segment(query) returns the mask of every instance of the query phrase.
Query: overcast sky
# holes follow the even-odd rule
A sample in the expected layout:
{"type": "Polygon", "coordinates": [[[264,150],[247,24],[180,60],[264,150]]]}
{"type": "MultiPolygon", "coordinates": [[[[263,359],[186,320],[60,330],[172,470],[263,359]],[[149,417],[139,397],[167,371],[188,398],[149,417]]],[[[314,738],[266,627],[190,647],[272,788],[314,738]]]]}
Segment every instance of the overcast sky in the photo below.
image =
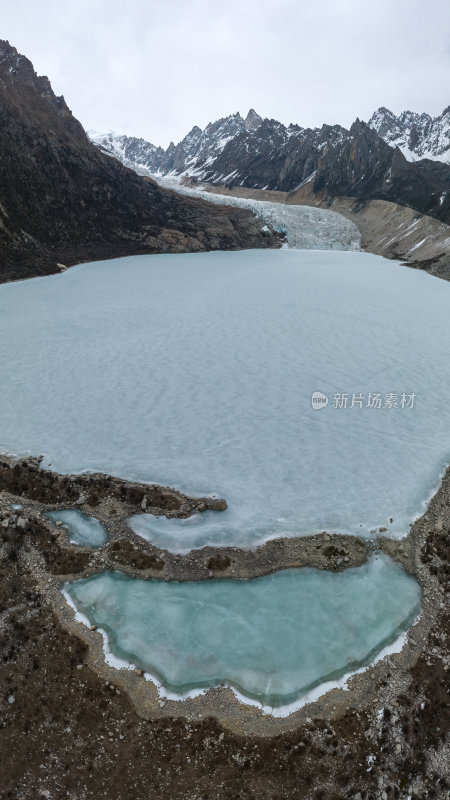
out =
{"type": "Polygon", "coordinates": [[[446,0],[275,0],[68,0],[1,0],[1,36],[30,58],[39,74],[48,74],[56,94],[64,94],[67,103],[86,129],[109,130],[140,136],[166,147],[171,139],[177,142],[196,124],[203,128],[208,122],[239,110],[244,114],[253,106],[261,115],[306,126],[338,123],[348,126],[358,116],[365,120],[382,104],[398,113],[407,108],[436,115],[450,102],[450,3],[446,0]]]}

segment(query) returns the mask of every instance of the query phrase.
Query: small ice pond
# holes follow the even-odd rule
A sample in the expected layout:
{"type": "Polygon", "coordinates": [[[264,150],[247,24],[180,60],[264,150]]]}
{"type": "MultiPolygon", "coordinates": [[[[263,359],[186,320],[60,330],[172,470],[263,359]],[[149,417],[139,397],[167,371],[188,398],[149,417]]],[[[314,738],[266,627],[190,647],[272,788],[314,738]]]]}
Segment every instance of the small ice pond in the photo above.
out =
{"type": "Polygon", "coordinates": [[[170,485],[193,494],[217,494],[228,500],[227,512],[210,512],[184,521],[140,515],[131,522],[133,529],[159,546],[179,553],[208,544],[254,547],[269,538],[307,534],[328,530],[365,535],[384,526],[392,536],[402,536],[437,486],[450,452],[450,283],[375,256],[357,252],[287,250],[129,257],[75,267],[64,274],[1,285],[0,294],[0,450],[17,454],[44,454],[57,472],[101,471],[133,479],[170,485]],[[318,410],[311,406],[312,393],[318,391],[329,397],[328,405],[318,410]],[[401,408],[402,396],[414,396],[414,406],[401,408]],[[335,395],[345,399],[345,405],[334,407],[335,395]]]}
{"type": "Polygon", "coordinates": [[[74,544],[84,546],[95,548],[100,547],[107,542],[107,532],[99,520],[76,509],[64,509],[60,510],[47,512],[46,516],[53,521],[62,523],[69,533],[69,541],[74,544]]]}
{"type": "Polygon", "coordinates": [[[180,695],[192,690],[226,684],[266,706],[285,706],[295,701],[315,686],[336,679],[371,662],[379,652],[411,624],[420,607],[420,586],[396,563],[382,555],[373,557],[363,566],[336,573],[309,568],[291,569],[251,580],[218,580],[181,583],[131,578],[121,573],[103,573],[65,584],[64,590],[84,619],[106,632],[109,647],[114,655],[147,671],[161,682],[165,690],[180,695]]]}

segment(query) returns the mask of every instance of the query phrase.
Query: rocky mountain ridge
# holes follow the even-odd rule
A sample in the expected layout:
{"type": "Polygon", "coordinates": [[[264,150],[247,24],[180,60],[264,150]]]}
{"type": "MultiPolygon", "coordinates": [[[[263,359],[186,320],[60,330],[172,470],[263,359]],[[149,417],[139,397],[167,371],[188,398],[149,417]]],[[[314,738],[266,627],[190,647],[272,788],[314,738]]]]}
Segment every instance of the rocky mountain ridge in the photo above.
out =
{"type": "Polygon", "coordinates": [[[154,145],[141,138],[115,134],[112,130],[105,134],[88,131],[88,135],[98,147],[139,171],[146,173],[159,173],[166,174],[173,171],[179,173],[195,167],[197,161],[210,162],[221,153],[227,143],[235,138],[239,133],[257,130],[263,119],[251,108],[244,120],[239,112],[208,124],[204,130],[195,125],[179,144],[170,143],[166,151],[162,148],[154,145]]]}
{"type": "Polygon", "coordinates": [[[383,139],[388,130],[381,126],[382,135],[371,125],[358,120],[348,130],[338,125],[324,125],[320,128],[306,129],[294,124],[287,126],[273,119],[262,119],[252,108],[245,120],[238,112],[208,125],[203,131],[195,126],[177,146],[171,143],[166,151],[131,137],[103,136],[97,134],[93,139],[97,146],[123,160],[123,151],[128,165],[139,171],[161,176],[169,176],[195,183],[287,192],[295,191],[310,182],[315,194],[322,193],[331,202],[334,197],[354,197],[363,202],[372,199],[386,200],[407,206],[445,222],[450,223],[450,167],[437,161],[423,160],[414,163],[407,160],[399,147],[392,147],[383,139]]]}
{"type": "Polygon", "coordinates": [[[48,78],[37,76],[30,61],[6,41],[0,40],[0,281],[50,273],[78,262],[136,254],[279,246],[279,239],[248,210],[212,205],[202,200],[180,196],[135,173],[92,145],[80,123],[74,118],[63,97],[55,97],[48,78]]]}

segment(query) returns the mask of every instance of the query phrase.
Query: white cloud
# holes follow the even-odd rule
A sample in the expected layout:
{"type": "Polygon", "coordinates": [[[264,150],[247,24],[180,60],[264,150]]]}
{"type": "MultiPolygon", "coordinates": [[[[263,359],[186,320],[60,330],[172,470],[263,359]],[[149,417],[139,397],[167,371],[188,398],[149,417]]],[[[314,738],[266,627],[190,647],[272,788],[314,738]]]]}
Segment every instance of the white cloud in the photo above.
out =
{"type": "Polygon", "coordinates": [[[450,15],[447,0],[428,0],[425,8],[420,0],[380,0],[375,4],[357,0],[323,0],[315,4],[301,0],[229,0],[225,4],[213,5],[210,0],[165,0],[164,4],[151,0],[67,0],[63,3],[50,0],[2,0],[2,35],[32,60],[38,73],[48,75],[56,92],[64,94],[74,113],[87,128],[109,129],[141,136],[166,147],[170,139],[179,140],[195,124],[203,125],[239,109],[243,114],[253,105],[261,115],[309,126],[338,122],[347,126],[358,116],[366,120],[376,108],[384,104],[397,113],[405,108],[437,114],[449,103],[450,61],[449,49],[450,15]]]}

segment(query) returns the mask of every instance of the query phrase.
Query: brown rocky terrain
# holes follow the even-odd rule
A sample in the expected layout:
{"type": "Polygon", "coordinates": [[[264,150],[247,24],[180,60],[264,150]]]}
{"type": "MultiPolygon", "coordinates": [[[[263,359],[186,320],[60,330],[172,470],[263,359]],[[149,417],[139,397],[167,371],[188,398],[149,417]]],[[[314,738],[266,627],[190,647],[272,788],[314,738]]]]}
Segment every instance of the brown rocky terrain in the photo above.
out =
{"type": "Polygon", "coordinates": [[[93,146],[67,106],[63,97],[56,97],[47,78],[37,76],[30,61],[7,42],[0,40],[0,282],[8,280],[58,272],[61,265],[68,266],[81,262],[135,254],[238,249],[250,247],[277,247],[280,238],[262,229],[262,224],[253,214],[241,209],[214,207],[204,201],[184,198],[142,178],[93,146]]]}

